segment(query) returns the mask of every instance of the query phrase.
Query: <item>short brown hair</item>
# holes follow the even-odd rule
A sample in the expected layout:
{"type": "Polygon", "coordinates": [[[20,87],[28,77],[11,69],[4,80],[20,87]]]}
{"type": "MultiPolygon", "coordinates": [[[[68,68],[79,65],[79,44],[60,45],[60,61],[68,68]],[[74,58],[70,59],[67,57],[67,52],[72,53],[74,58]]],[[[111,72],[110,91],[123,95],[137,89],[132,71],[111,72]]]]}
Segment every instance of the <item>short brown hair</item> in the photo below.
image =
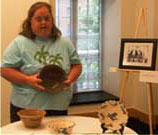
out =
{"type": "Polygon", "coordinates": [[[46,7],[51,15],[52,17],[53,25],[50,36],[53,40],[55,40],[62,35],[61,32],[56,26],[54,21],[55,21],[52,14],[52,9],[51,5],[45,2],[37,2],[31,6],[28,12],[27,18],[25,19],[22,25],[22,31],[18,34],[20,34],[26,37],[31,39],[35,39],[35,35],[32,30],[31,27],[31,20],[33,16],[37,9],[41,8],[42,7],[46,7]]]}

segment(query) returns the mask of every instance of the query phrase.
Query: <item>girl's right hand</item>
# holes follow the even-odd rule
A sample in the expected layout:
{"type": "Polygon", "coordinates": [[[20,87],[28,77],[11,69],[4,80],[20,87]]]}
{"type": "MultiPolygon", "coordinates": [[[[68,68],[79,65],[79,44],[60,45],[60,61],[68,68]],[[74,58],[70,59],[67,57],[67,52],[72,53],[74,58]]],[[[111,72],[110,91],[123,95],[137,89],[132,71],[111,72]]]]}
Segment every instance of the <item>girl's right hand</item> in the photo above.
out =
{"type": "Polygon", "coordinates": [[[41,85],[39,84],[43,81],[42,80],[38,78],[38,74],[34,74],[36,75],[28,76],[26,80],[26,84],[40,91],[44,91],[46,89],[41,85]]]}

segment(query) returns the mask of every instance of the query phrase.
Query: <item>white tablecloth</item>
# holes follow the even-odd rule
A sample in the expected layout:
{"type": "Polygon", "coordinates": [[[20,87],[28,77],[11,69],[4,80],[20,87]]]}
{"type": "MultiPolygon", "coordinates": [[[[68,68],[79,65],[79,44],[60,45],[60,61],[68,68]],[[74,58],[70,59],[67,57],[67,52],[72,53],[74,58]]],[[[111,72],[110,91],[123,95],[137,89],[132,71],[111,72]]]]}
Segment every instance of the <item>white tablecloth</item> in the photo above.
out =
{"type": "MultiPolygon", "coordinates": [[[[46,117],[43,119],[41,127],[33,129],[24,127],[22,122],[21,121],[12,123],[5,126],[1,128],[1,134],[4,135],[50,135],[50,133],[47,127],[49,121],[53,119],[68,119],[74,121],[76,125],[75,126],[72,131],[72,134],[78,135],[83,133],[86,134],[86,133],[91,134],[101,134],[102,132],[102,128],[101,130],[99,119],[90,117],[72,116],[62,116],[58,117],[46,117]]],[[[137,135],[138,134],[131,129],[127,127],[125,127],[124,134],[125,134],[137,135]]]]}

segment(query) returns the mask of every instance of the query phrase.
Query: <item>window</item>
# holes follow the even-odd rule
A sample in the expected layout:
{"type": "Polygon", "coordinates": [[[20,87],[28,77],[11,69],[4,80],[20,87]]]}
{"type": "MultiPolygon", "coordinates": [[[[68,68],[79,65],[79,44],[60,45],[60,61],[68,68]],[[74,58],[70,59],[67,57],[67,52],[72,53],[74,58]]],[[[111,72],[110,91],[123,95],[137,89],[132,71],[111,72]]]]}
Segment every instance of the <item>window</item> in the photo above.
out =
{"type": "Polygon", "coordinates": [[[74,86],[75,86],[76,90],[76,92],[96,91],[101,89],[101,49],[100,51],[101,45],[101,0],[56,0],[56,21],[57,27],[61,30],[63,35],[71,40],[75,46],[81,58],[83,66],[83,69],[82,74],[74,86]]]}

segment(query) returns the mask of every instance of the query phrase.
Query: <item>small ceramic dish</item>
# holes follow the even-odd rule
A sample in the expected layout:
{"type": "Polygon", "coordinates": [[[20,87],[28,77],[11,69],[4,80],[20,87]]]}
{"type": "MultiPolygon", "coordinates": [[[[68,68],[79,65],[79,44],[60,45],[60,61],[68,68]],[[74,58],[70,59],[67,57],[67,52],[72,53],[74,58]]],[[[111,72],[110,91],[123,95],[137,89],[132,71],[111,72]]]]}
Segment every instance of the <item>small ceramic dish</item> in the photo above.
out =
{"type": "Polygon", "coordinates": [[[62,133],[63,134],[70,134],[71,133],[74,126],[75,126],[75,122],[74,122],[70,120],[57,119],[55,120],[51,120],[48,124],[48,128],[51,134],[52,133],[56,134],[54,133],[58,134],[62,133]]]}

